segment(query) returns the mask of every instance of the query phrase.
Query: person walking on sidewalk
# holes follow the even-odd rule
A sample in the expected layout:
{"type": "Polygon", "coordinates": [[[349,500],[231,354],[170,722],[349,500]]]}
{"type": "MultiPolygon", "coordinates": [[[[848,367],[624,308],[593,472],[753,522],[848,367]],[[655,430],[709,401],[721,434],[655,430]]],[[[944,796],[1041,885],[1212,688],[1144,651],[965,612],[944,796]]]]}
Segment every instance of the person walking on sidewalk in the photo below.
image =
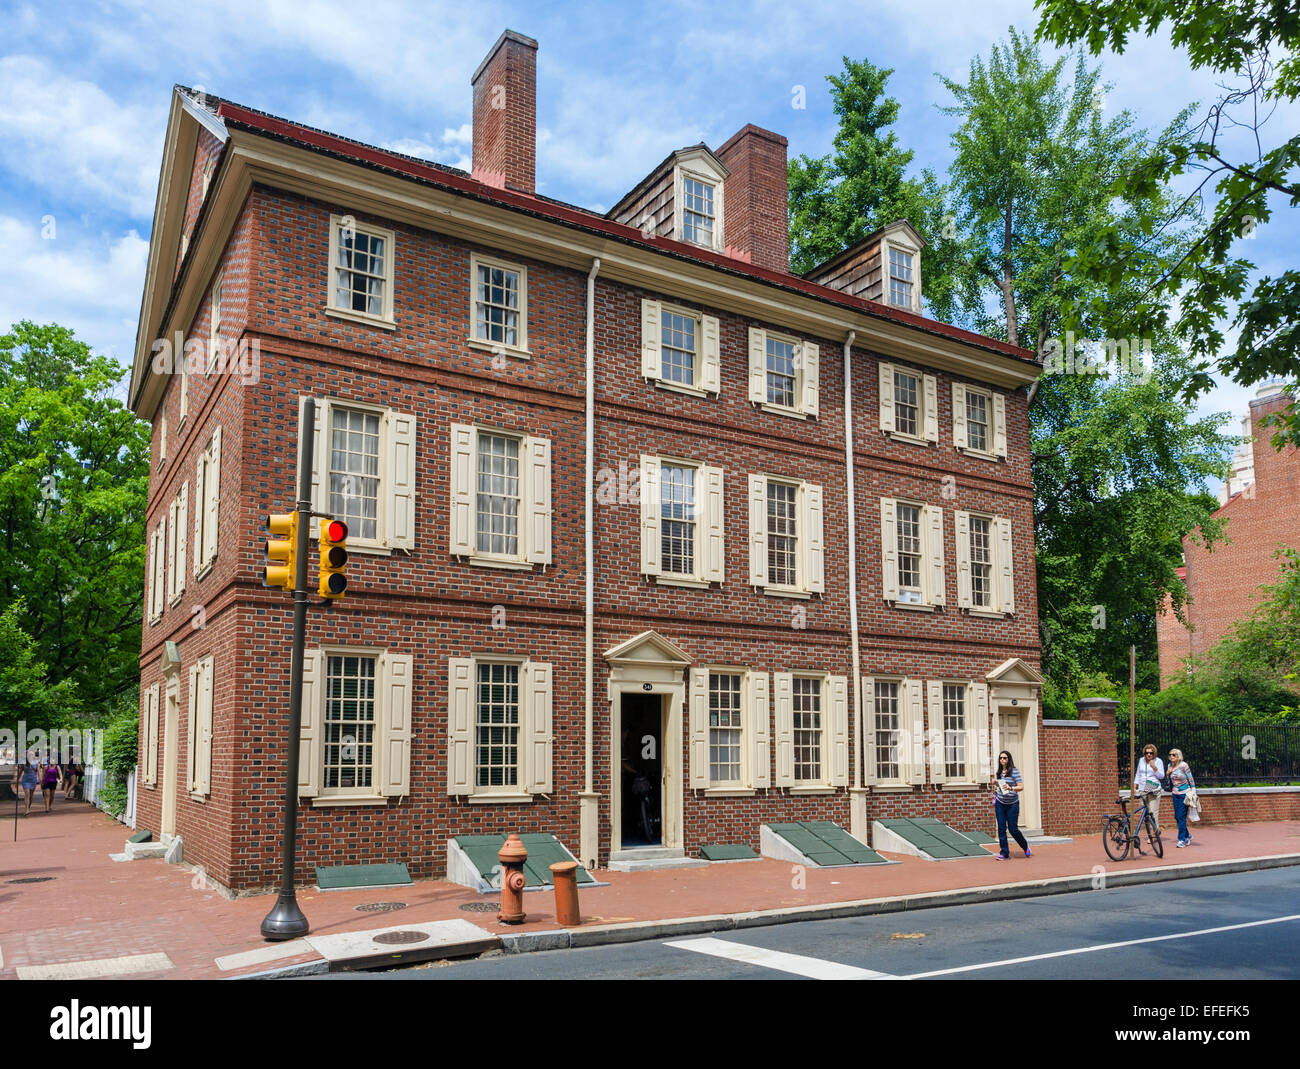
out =
{"type": "Polygon", "coordinates": [[[1169,776],[1172,786],[1171,792],[1175,817],[1178,830],[1178,848],[1184,847],[1190,844],[1192,838],[1187,828],[1187,804],[1186,797],[1189,791],[1195,787],[1194,778],[1188,765],[1185,761],[1180,749],[1174,748],[1169,751],[1169,776]]]}
{"type": "Polygon", "coordinates": [[[45,812],[51,812],[53,804],[55,791],[60,779],[60,771],[57,765],[48,762],[43,767],[41,784],[45,803],[45,812]]]}
{"type": "Polygon", "coordinates": [[[1149,743],[1143,747],[1143,758],[1138,761],[1134,776],[1133,791],[1134,813],[1145,795],[1148,800],[1148,807],[1154,822],[1159,830],[1159,806],[1161,797],[1162,783],[1165,777],[1165,769],[1154,745],[1149,743]]]}
{"type": "Polygon", "coordinates": [[[998,758],[998,767],[994,777],[995,794],[994,803],[999,838],[1000,852],[995,856],[999,860],[1009,859],[1008,832],[1023,850],[1026,858],[1033,856],[1028,843],[1018,826],[1020,803],[1019,796],[1024,788],[1023,778],[1008,751],[1002,750],[998,758]]]}
{"type": "Polygon", "coordinates": [[[20,787],[26,793],[26,808],[24,812],[25,817],[30,811],[34,793],[39,781],[37,770],[28,759],[24,759],[21,764],[16,765],[15,772],[15,794],[17,794],[20,787]]]}

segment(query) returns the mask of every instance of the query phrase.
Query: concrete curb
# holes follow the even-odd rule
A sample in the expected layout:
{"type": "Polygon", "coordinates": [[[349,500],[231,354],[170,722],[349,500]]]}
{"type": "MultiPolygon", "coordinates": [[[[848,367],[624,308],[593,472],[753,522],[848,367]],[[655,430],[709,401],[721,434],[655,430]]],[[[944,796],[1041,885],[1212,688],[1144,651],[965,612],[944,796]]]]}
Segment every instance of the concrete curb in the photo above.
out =
{"type": "MultiPolygon", "coordinates": [[[[986,886],[864,900],[856,900],[759,911],[689,917],[532,932],[504,933],[498,938],[506,955],[616,944],[752,928],[803,921],[837,919],[1086,891],[1295,866],[1300,866],[1300,852],[1206,862],[1178,866],[1114,871],[1100,864],[1093,873],[986,886]]],[[[303,963],[229,979],[271,979],[325,972],[328,966],[324,961],[303,963]]]]}

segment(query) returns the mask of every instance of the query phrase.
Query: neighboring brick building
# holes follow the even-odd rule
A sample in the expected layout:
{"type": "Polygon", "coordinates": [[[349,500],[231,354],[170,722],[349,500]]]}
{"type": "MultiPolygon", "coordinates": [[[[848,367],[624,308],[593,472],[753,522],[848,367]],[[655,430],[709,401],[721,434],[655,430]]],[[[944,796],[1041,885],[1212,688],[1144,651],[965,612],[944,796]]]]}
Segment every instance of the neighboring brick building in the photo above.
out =
{"type": "Polygon", "coordinates": [[[639,845],[694,855],[703,842],[758,843],[760,822],[833,818],[865,840],[876,817],[937,814],[969,828],[989,825],[989,754],[1006,744],[1026,773],[1023,825],[1040,826],[1037,627],[1026,387],[1039,372],[1030,353],[922,317],[918,234],[896,223],[812,274],[834,287],[788,274],[784,137],[748,125],[716,152],[701,144],[672,154],[606,216],[535,193],[535,42],[507,31],[475,74],[473,174],[394,154],[179,88],[172,99],[130,401],[155,427],[148,519],[152,554],[142,655],[141,826],[184,837],[186,855],[231,888],[266,886],[278,875],[292,602],[261,584],[265,514],[292,507],[301,397],[317,397],[315,503],[351,524],[348,596],[309,613],[302,755],[299,876],[310,879],[317,864],[404,860],[419,877],[443,873],[448,839],[467,832],[554,831],[588,864],[636,858],[639,845]],[[157,353],[180,331],[198,355],[174,371],[157,353]]]}
{"type": "Polygon", "coordinates": [[[1203,655],[1230,632],[1235,622],[1250,618],[1258,603],[1259,588],[1277,582],[1281,565],[1276,552],[1280,547],[1300,547],[1300,522],[1296,508],[1300,498],[1300,455],[1293,446],[1277,452],[1269,442],[1276,430],[1259,426],[1262,419],[1289,406],[1291,400],[1278,386],[1260,387],[1243,430],[1247,441],[1234,459],[1232,476],[1226,487],[1230,495],[1213,515],[1227,519],[1226,542],[1207,549],[1189,536],[1183,539],[1184,565],[1178,572],[1188,588],[1187,627],[1169,610],[1156,619],[1161,684],[1178,673],[1187,657],[1203,655]]]}

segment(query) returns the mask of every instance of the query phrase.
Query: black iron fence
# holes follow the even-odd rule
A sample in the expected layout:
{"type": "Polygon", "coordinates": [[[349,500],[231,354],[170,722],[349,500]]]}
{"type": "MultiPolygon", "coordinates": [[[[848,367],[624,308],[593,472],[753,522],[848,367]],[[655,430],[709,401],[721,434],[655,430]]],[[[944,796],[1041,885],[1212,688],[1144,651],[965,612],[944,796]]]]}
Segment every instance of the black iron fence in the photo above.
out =
{"type": "MultiPolygon", "coordinates": [[[[1198,786],[1206,787],[1300,785],[1300,724],[1211,723],[1168,717],[1139,716],[1136,720],[1137,754],[1140,760],[1142,747],[1149,743],[1156,747],[1162,761],[1167,762],[1169,749],[1180,748],[1198,786]]],[[[1131,786],[1131,772],[1129,764],[1129,718],[1120,708],[1117,712],[1117,740],[1120,787],[1131,786]]]]}

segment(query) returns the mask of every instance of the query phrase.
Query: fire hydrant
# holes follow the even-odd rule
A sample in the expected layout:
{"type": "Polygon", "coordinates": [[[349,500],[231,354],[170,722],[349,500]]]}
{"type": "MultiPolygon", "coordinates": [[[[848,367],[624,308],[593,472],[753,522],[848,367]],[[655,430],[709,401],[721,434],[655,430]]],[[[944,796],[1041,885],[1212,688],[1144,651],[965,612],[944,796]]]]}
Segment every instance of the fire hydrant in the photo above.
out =
{"type": "Polygon", "coordinates": [[[511,832],[497,854],[502,869],[501,890],[501,903],[498,919],[501,924],[520,924],[526,919],[522,907],[526,877],[523,869],[528,853],[518,834],[511,832]]]}

